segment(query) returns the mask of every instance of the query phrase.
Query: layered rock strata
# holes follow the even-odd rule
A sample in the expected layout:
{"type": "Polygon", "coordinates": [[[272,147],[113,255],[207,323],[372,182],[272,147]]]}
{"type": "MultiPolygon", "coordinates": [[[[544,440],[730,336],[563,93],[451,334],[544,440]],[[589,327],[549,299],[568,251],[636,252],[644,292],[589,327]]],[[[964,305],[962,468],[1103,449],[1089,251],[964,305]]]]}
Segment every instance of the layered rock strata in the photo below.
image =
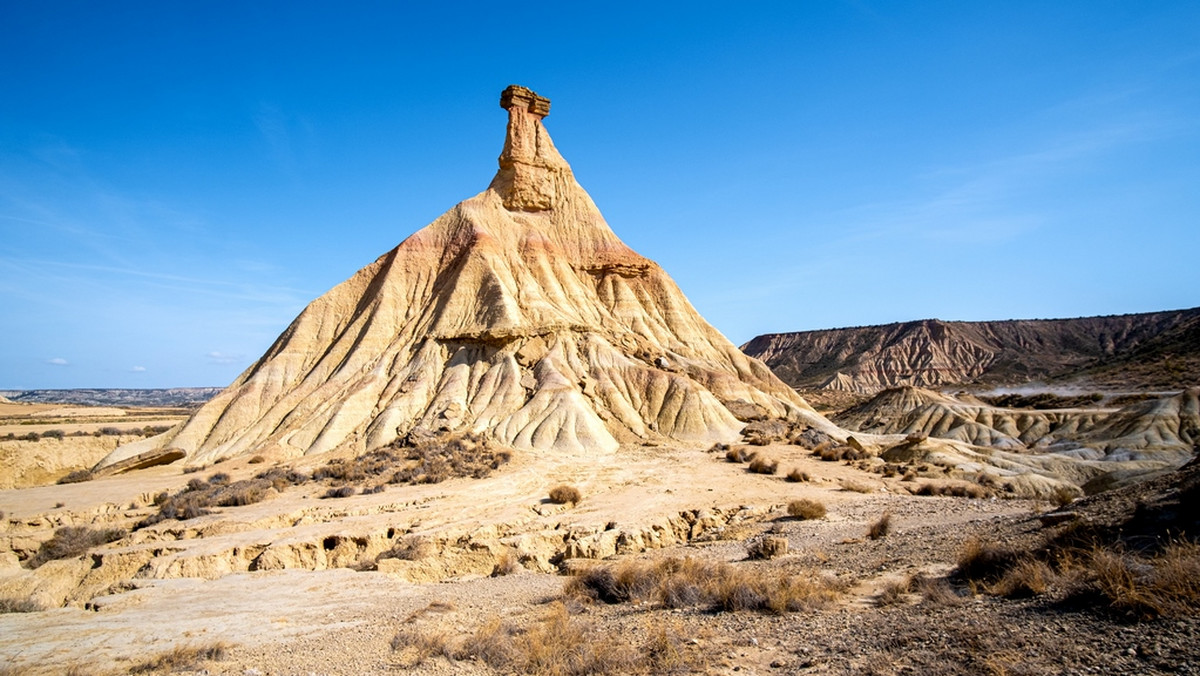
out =
{"type": "Polygon", "coordinates": [[[461,203],[307,307],[254,365],[177,429],[140,446],[122,447],[101,462],[98,468],[143,466],[179,453],[190,466],[251,453],[283,458],[334,451],[364,453],[410,435],[446,432],[484,433],[514,448],[608,451],[625,442],[671,440],[701,444],[735,439],[743,426],[738,414],[799,420],[838,432],[760,362],[745,355],[701,317],[660,266],[632,251],[615,235],[554,146],[543,123],[550,101],[515,85],[504,91],[500,104],[508,111],[507,133],[497,175],[485,191],[461,203]]]}

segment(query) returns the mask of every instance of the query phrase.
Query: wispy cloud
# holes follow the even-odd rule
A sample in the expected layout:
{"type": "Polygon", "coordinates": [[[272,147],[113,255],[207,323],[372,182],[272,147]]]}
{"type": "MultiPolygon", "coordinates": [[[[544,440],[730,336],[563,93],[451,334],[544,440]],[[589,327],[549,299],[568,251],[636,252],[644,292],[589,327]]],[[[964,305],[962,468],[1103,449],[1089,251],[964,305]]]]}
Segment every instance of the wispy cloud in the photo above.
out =
{"type": "Polygon", "coordinates": [[[146,367],[138,365],[140,366],[133,366],[130,370],[131,372],[138,373],[146,372],[147,371],[146,367]]]}
{"type": "Polygon", "coordinates": [[[55,357],[47,360],[46,361],[47,364],[57,366],[66,366],[70,364],[66,359],[59,357],[55,357]]]}
{"type": "Polygon", "coordinates": [[[217,351],[210,351],[206,356],[211,363],[220,364],[230,364],[239,362],[244,359],[244,355],[240,354],[228,354],[217,351]]]}

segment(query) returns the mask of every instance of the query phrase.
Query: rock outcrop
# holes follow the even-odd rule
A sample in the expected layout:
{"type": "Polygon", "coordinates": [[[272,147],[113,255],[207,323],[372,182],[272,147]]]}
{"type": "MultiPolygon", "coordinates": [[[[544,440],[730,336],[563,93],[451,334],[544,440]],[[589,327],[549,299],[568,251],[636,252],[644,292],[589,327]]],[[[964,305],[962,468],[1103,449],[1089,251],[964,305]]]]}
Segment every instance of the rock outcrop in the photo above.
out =
{"type": "Polygon", "coordinates": [[[946,322],[934,319],[877,326],[760,335],[743,346],[746,353],[764,361],[787,383],[799,389],[825,388],[870,394],[895,386],[939,387],[970,384],[1013,385],[1034,381],[1085,382],[1102,387],[1187,388],[1200,382],[1200,307],[1187,310],[1074,319],[973,322],[946,322]]]}
{"type": "Polygon", "coordinates": [[[732,409],[835,429],[760,362],[745,355],[700,316],[661,267],[634,252],[617,238],[554,146],[543,122],[550,101],[515,85],[504,91],[500,103],[508,112],[507,134],[497,173],[487,190],[461,203],[308,306],[255,364],[183,424],[146,447],[118,449],[99,466],[143,466],[170,453],[182,453],[187,464],[198,465],[249,453],[281,458],[335,451],[363,453],[411,435],[465,431],[488,434],[502,444],[525,449],[611,450],[626,441],[669,440],[702,443],[735,439],[744,425],[732,409]]]}

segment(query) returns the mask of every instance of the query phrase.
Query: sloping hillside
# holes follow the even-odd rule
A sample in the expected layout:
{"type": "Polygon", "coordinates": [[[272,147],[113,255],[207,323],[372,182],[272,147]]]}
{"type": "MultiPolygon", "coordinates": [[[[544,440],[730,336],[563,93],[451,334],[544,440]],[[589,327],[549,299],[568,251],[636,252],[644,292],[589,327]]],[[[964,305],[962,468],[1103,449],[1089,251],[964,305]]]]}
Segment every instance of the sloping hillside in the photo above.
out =
{"type": "Polygon", "coordinates": [[[799,389],[825,388],[870,393],[897,386],[938,387],[969,384],[1014,385],[1031,382],[1084,383],[1098,387],[1121,388],[1182,389],[1200,383],[1200,307],[1186,310],[1073,319],[948,322],[934,319],[875,326],[760,335],[743,346],[744,352],[767,363],[785,382],[799,389]]]}

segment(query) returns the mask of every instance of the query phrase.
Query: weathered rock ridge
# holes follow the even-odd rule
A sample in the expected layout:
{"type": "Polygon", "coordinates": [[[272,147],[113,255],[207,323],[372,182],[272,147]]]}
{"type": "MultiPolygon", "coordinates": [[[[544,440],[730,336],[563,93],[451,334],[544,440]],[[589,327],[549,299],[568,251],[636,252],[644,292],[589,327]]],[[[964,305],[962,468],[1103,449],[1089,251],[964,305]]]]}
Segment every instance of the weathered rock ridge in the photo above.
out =
{"type": "Polygon", "coordinates": [[[875,326],[761,335],[742,346],[746,353],[764,361],[787,383],[799,389],[827,388],[871,394],[895,386],[938,387],[969,384],[1012,385],[1042,380],[1065,382],[1086,381],[1092,385],[1117,387],[1184,388],[1200,383],[1200,307],[1187,310],[1074,319],[971,322],[946,322],[934,319],[875,326]]]}
{"type": "Polygon", "coordinates": [[[513,448],[610,451],[621,443],[665,439],[702,443],[735,439],[743,426],[738,416],[790,418],[837,431],[760,362],[743,354],[697,313],[663,269],[620,242],[555,148],[542,122],[550,102],[520,86],[506,89],[500,103],[508,112],[508,128],[499,171],[486,191],[459,204],[346,281],[311,303],[257,362],[180,427],[147,443],[117,449],[98,466],[131,469],[181,454],[190,466],[250,453],[282,458],[333,451],[365,453],[414,433],[482,432],[513,448]]]}

